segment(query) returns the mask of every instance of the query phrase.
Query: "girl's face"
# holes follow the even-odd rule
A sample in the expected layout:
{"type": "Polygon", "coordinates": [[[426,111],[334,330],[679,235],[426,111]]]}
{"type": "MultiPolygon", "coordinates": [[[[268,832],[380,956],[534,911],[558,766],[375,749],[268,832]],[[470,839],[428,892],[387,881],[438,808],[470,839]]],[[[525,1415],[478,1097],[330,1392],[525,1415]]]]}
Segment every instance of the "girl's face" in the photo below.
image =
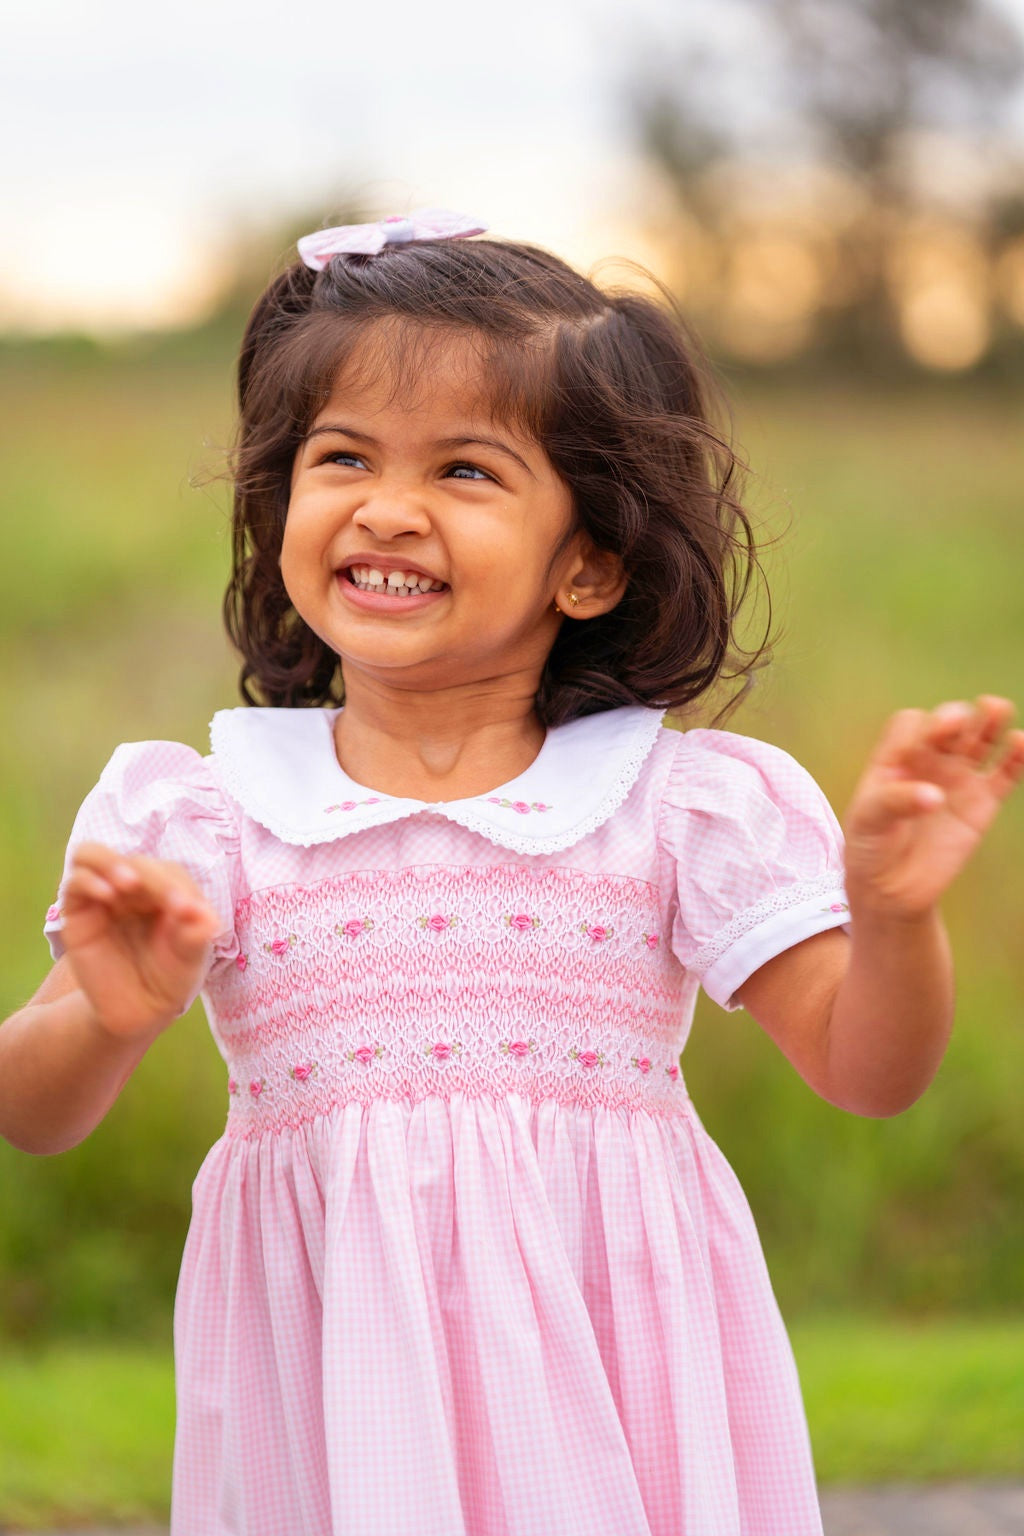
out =
{"type": "Polygon", "coordinates": [[[449,341],[437,347],[413,384],[395,389],[392,378],[358,366],[343,371],[296,455],[280,563],[283,581],[297,611],[314,632],[342,658],[348,683],[358,671],[397,686],[420,689],[530,676],[537,682],[560,623],[553,599],[586,574],[585,540],[575,533],[552,567],[552,555],[573,525],[571,495],[539,445],[491,419],[471,403],[481,398],[479,364],[470,350],[449,341]]]}

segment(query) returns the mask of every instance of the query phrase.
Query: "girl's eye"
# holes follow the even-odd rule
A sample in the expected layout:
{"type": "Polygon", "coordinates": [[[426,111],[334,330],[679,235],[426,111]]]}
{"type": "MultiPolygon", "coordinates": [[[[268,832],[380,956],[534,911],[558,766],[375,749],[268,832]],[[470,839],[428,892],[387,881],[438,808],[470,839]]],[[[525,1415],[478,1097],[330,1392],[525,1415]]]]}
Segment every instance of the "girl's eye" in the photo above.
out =
{"type": "Polygon", "coordinates": [[[460,463],[455,465],[451,466],[450,473],[455,474],[456,471],[463,470],[469,471],[473,477],[478,476],[483,479],[488,480],[492,478],[476,466],[464,463],[460,463]]]}
{"type": "MultiPolygon", "coordinates": [[[[450,466],[447,472],[460,478],[468,478],[488,480],[493,478],[477,466],[466,463],[458,463],[450,466]],[[461,475],[459,471],[466,471],[468,475],[461,475]]],[[[360,457],[353,453],[342,451],[331,451],[325,455],[321,462],[341,465],[347,462],[358,464],[364,463],[360,457]]]]}
{"type": "Polygon", "coordinates": [[[357,462],[362,462],[357,455],[340,451],[333,451],[324,456],[322,463],[337,463],[346,460],[353,460],[357,462]]]}

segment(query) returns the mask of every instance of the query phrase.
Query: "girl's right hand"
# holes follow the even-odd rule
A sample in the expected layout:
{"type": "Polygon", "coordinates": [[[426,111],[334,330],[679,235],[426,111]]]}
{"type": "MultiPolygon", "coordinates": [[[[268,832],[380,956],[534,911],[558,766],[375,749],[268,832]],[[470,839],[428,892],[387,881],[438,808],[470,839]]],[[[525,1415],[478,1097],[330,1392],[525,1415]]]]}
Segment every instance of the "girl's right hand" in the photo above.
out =
{"type": "Polygon", "coordinates": [[[81,843],[73,850],[71,870],[64,886],[62,939],[76,980],[91,1003],[101,1028],[123,1040],[159,1033],[183,1013],[203,969],[208,946],[221,925],[218,917],[182,866],[139,855],[125,856],[99,843],[81,843]]]}

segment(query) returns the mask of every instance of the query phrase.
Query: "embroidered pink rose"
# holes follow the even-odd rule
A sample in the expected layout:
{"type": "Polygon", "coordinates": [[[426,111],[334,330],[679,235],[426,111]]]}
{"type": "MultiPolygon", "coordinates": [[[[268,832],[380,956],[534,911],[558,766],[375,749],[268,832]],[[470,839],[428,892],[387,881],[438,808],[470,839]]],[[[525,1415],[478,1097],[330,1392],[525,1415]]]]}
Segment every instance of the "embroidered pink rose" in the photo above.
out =
{"type": "Polygon", "coordinates": [[[350,937],[356,937],[363,932],[367,925],[362,919],[351,918],[344,923],[344,933],[350,937]]]}
{"type": "Polygon", "coordinates": [[[238,1084],[236,1080],[232,1078],[229,1078],[228,1083],[228,1089],[229,1095],[236,1095],[238,1091],[238,1084]]]}
{"type": "Polygon", "coordinates": [[[372,1047],[364,1044],[353,1051],[352,1058],[364,1065],[368,1064],[373,1060],[376,1053],[372,1047]]]}
{"type": "Polygon", "coordinates": [[[236,957],[235,964],[239,972],[244,972],[248,963],[248,958],[247,954],[241,953],[236,957]]]}
{"type": "Polygon", "coordinates": [[[297,937],[293,934],[286,937],[280,937],[264,945],[264,949],[275,956],[279,957],[287,953],[297,937]]]}
{"type": "Polygon", "coordinates": [[[509,916],[506,920],[509,926],[519,932],[523,932],[533,928],[536,924],[536,920],[531,915],[524,913],[517,913],[509,916]]]}
{"type": "Polygon", "coordinates": [[[653,950],[658,947],[660,936],[655,933],[642,935],[645,944],[648,949],[653,950]]]}
{"type": "Polygon", "coordinates": [[[340,802],[337,808],[343,811],[350,811],[356,808],[357,802],[351,801],[340,802]]]}
{"type": "Polygon", "coordinates": [[[847,904],[843,903],[832,903],[827,910],[833,913],[848,912],[849,908],[847,904]]]}
{"type": "Polygon", "coordinates": [[[590,925],[583,923],[580,928],[580,931],[587,934],[594,943],[600,943],[605,941],[612,935],[613,931],[611,927],[603,925],[590,925]]]}
{"type": "Polygon", "coordinates": [[[443,1042],[437,1042],[430,1048],[430,1052],[437,1060],[446,1060],[450,1058],[452,1054],[452,1048],[451,1044],[443,1042]]]}
{"type": "Polygon", "coordinates": [[[531,1043],[523,1040],[508,1041],[507,1049],[508,1053],[512,1054],[519,1058],[523,1058],[531,1052],[531,1043]]]}
{"type": "Polygon", "coordinates": [[[651,1069],[651,1063],[650,1058],[643,1056],[633,1058],[633,1063],[642,1074],[646,1075],[651,1069]]]}
{"type": "Polygon", "coordinates": [[[315,1063],[303,1062],[294,1065],[291,1070],[291,1075],[296,1081],[303,1082],[310,1078],[313,1074],[315,1069],[315,1063]]]}
{"type": "Polygon", "coordinates": [[[600,1060],[599,1054],[591,1050],[577,1052],[577,1060],[580,1065],[586,1068],[591,1068],[597,1065],[600,1060]]]}
{"type": "Polygon", "coordinates": [[[250,1094],[254,1099],[258,1099],[264,1089],[265,1084],[263,1079],[252,1079],[249,1084],[249,1090],[250,1094]]]}
{"type": "Polygon", "coordinates": [[[539,802],[528,803],[523,801],[513,801],[507,798],[496,796],[485,797],[487,802],[507,809],[511,809],[522,815],[528,814],[532,811],[539,812],[545,812],[551,809],[549,805],[539,802]]]}
{"type": "Polygon", "coordinates": [[[429,916],[420,916],[416,919],[420,927],[435,933],[440,933],[452,927],[456,926],[459,920],[457,916],[453,915],[449,916],[441,913],[435,913],[429,916]]]}
{"type": "Polygon", "coordinates": [[[53,904],[48,909],[46,915],[46,921],[51,922],[56,921],[61,915],[61,907],[57,904],[53,904]]]}
{"type": "Polygon", "coordinates": [[[677,1080],[679,1076],[679,1068],[677,1064],[673,1063],[666,1067],[666,1072],[673,1081],[677,1080]]]}

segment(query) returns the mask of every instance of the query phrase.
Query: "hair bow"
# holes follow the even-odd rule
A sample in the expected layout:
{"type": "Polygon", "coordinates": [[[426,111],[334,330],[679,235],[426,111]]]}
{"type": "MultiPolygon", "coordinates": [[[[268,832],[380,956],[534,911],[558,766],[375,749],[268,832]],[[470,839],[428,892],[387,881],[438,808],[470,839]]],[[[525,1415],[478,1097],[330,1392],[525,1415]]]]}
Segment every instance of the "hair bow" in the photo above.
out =
{"type": "Polygon", "coordinates": [[[305,235],[298,240],[297,247],[302,261],[311,268],[320,272],[335,254],[376,254],[387,244],[401,244],[445,238],[462,238],[486,232],[487,225],[466,215],[444,209],[419,209],[406,216],[394,215],[373,223],[335,227],[305,235]]]}

